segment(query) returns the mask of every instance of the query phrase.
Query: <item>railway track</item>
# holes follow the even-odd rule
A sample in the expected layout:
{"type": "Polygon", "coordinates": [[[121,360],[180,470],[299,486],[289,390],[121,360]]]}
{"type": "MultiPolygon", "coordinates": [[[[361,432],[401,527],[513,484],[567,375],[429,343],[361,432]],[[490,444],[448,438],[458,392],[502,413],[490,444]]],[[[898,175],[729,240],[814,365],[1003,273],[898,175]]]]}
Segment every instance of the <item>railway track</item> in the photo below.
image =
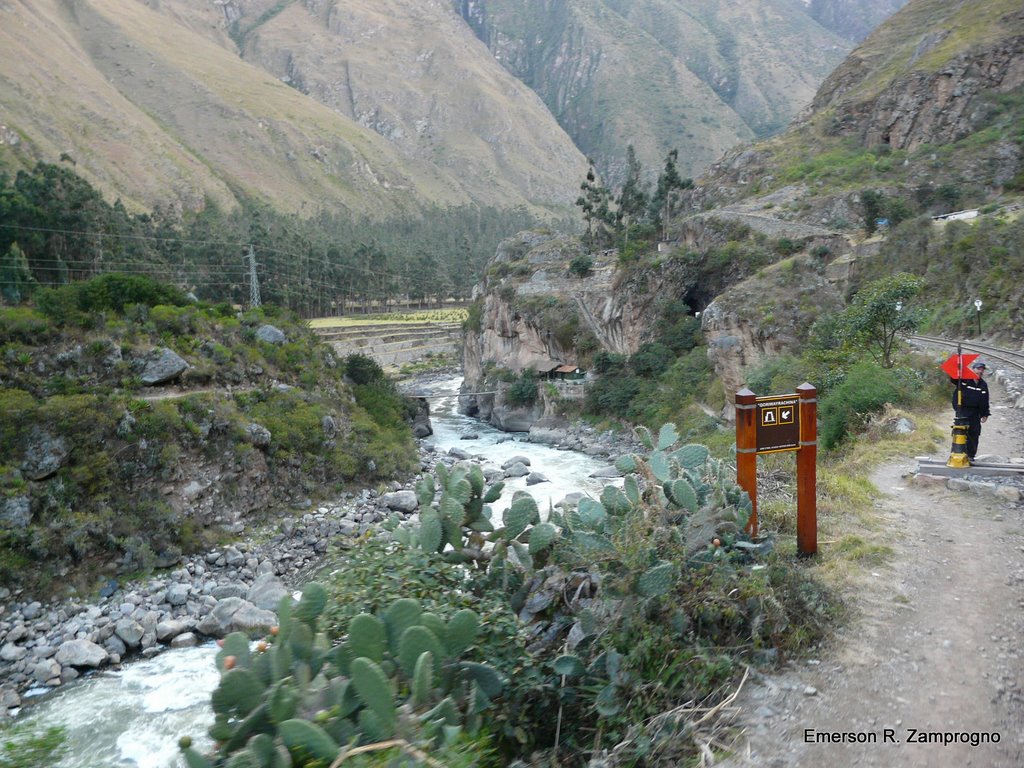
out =
{"type": "Polygon", "coordinates": [[[972,352],[980,354],[991,360],[998,361],[1019,371],[1024,371],[1024,351],[1009,350],[1004,348],[977,342],[959,342],[937,337],[918,335],[908,336],[909,341],[924,345],[938,346],[955,350],[959,343],[964,352],[972,352]]]}

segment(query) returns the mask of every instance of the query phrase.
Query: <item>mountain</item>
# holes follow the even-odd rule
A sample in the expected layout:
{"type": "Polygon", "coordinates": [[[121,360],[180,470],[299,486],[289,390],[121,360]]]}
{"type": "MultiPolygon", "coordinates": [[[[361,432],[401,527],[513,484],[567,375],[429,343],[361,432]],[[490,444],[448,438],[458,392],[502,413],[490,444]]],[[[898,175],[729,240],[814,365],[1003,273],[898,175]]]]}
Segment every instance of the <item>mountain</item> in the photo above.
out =
{"type": "MultiPolygon", "coordinates": [[[[912,0],[858,46],[820,87],[809,108],[781,135],[732,149],[685,191],[681,214],[670,223],[668,242],[625,245],[624,231],[610,227],[596,246],[586,238],[550,238],[535,234],[505,243],[488,267],[469,325],[464,354],[468,392],[491,392],[512,373],[548,370],[552,362],[569,362],[604,374],[588,393],[588,406],[598,413],[650,423],[663,419],[669,407],[657,394],[668,391],[675,402],[700,395],[703,413],[726,404],[760,367],[764,381],[783,373],[809,377],[806,368],[796,373],[774,360],[809,348],[815,323],[833,316],[862,285],[904,271],[920,278],[922,290],[914,305],[930,331],[962,337],[976,335],[974,299],[981,297],[987,309],[985,333],[1018,344],[1024,336],[1024,285],[1012,276],[1024,271],[1024,18],[1019,1],[1002,0],[973,4],[912,0]],[[712,393],[701,368],[710,357],[719,387],[712,393]],[[943,215],[969,208],[971,221],[945,221],[943,215]],[[705,346],[693,352],[693,326],[699,323],[705,346]],[[651,357],[662,365],[652,377],[651,357]]],[[[507,417],[500,395],[490,402],[467,400],[464,407],[507,417]]],[[[544,421],[555,404],[545,399],[533,415],[544,421]]],[[[836,371],[817,371],[834,384],[836,371]]]]}
{"type": "Polygon", "coordinates": [[[824,27],[844,38],[859,43],[872,31],[886,19],[906,4],[907,0],[803,0],[811,17],[824,27]]]}
{"type": "Polygon", "coordinates": [[[693,176],[738,143],[777,132],[809,102],[821,80],[843,59],[852,44],[816,23],[801,4],[787,0],[760,2],[728,2],[724,0],[502,0],[458,0],[459,11],[500,62],[539,94],[580,149],[615,180],[629,143],[647,168],[660,168],[668,151],[678,147],[680,170],[693,176]]]}
{"type": "Polygon", "coordinates": [[[388,1],[339,5],[317,2],[206,2],[202,0],[35,0],[0,3],[0,169],[11,171],[61,157],[107,194],[137,208],[169,205],[196,211],[211,202],[230,210],[240,195],[257,197],[282,210],[312,215],[319,208],[385,216],[429,205],[476,204],[564,211],[572,202],[586,162],[537,97],[496,63],[445,3],[388,1]]]}

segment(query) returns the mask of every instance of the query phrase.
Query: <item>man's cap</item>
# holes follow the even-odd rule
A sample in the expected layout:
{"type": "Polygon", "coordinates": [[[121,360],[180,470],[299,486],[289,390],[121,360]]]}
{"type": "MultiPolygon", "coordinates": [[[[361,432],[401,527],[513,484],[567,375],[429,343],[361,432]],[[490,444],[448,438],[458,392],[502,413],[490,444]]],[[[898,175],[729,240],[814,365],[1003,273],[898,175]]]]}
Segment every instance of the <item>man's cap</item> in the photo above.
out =
{"type": "Polygon", "coordinates": [[[974,369],[986,369],[987,367],[985,361],[979,360],[974,362],[971,366],[974,369]]]}

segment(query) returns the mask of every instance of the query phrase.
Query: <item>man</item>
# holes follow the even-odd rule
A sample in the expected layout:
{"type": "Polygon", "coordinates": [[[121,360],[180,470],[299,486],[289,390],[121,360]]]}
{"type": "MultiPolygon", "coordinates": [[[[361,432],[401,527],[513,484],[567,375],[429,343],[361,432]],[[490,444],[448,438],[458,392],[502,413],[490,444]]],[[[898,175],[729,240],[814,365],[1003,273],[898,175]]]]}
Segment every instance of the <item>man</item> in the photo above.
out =
{"type": "Polygon", "coordinates": [[[957,387],[953,390],[952,403],[956,417],[967,420],[966,452],[969,462],[973,465],[981,432],[981,424],[985,422],[990,414],[989,403],[989,391],[987,383],[983,378],[987,365],[979,359],[970,366],[979,377],[975,380],[969,379],[951,380],[957,387]]]}

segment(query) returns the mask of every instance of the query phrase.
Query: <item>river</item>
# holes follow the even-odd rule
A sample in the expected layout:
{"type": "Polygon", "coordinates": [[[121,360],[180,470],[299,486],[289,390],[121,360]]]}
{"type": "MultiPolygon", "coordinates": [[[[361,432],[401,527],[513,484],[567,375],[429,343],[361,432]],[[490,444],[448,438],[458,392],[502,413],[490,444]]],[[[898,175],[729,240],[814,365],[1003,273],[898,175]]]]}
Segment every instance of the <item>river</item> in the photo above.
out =
{"type": "MultiPolygon", "coordinates": [[[[118,670],[95,673],[46,694],[26,706],[18,720],[44,725],[57,725],[65,727],[67,754],[50,768],[166,768],[179,765],[177,739],[188,733],[199,750],[211,746],[204,733],[213,719],[208,700],[219,679],[213,663],[217,648],[212,642],[196,648],[166,651],[151,659],[128,663],[118,670]]],[[[609,463],[580,453],[522,441],[526,435],[505,433],[457,412],[458,377],[430,383],[431,420],[435,434],[423,441],[442,454],[455,447],[486,458],[485,464],[498,466],[514,456],[528,456],[531,469],[546,476],[549,482],[527,487],[525,477],[508,479],[501,501],[493,505],[497,513],[508,504],[515,490],[528,490],[544,514],[569,493],[579,490],[597,496],[608,481],[588,477],[591,473],[609,463]],[[478,436],[472,439],[462,439],[469,432],[478,436]]]]}

